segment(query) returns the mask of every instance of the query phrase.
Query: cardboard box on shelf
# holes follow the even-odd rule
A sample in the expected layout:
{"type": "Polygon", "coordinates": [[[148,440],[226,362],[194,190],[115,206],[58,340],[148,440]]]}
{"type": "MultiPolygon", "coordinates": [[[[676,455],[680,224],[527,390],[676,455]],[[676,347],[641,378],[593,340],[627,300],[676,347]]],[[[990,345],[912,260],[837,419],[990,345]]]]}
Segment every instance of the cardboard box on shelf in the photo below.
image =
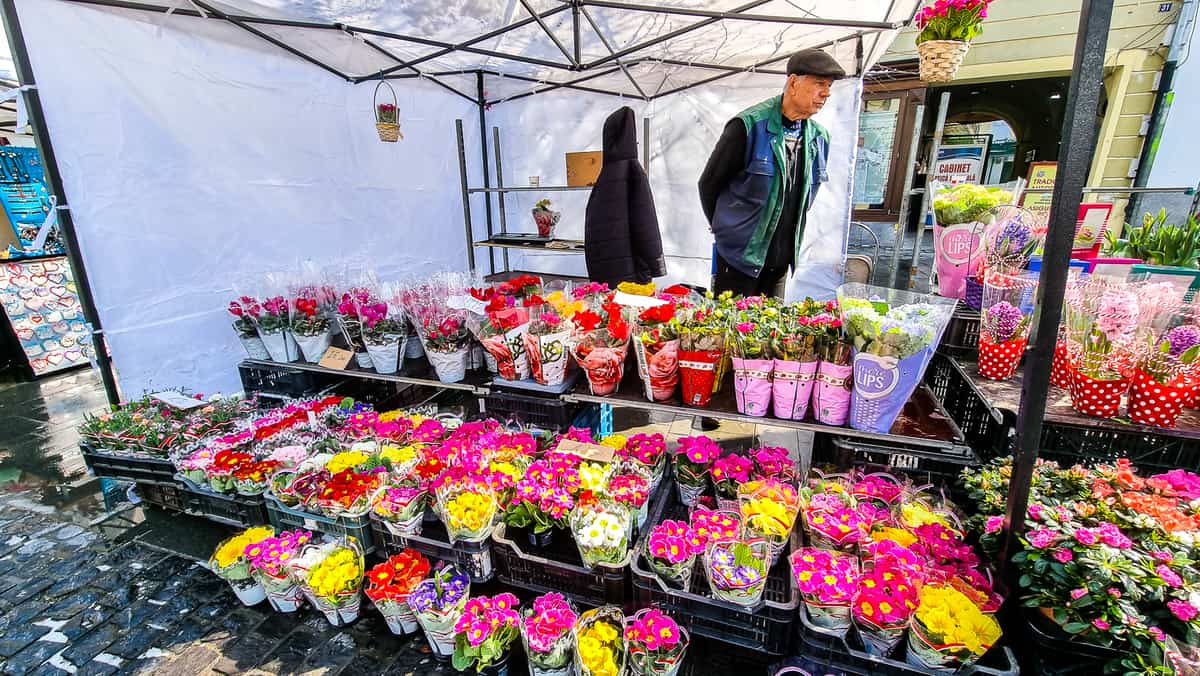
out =
{"type": "Polygon", "coordinates": [[[602,151],[584,151],[580,152],[566,152],[567,186],[587,186],[594,185],[602,168],[603,156],[602,151]]]}

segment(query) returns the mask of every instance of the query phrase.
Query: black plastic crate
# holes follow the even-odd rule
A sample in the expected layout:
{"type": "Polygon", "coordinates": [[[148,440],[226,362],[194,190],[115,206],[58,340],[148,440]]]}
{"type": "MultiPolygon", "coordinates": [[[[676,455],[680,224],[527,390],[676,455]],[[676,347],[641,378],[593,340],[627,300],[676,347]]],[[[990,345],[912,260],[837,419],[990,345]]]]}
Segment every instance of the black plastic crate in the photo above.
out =
{"type": "Polygon", "coordinates": [[[216,522],[237,527],[248,527],[268,524],[268,518],[264,495],[249,496],[237,494],[227,494],[184,486],[186,505],[185,510],[188,514],[203,517],[216,522]]]}
{"type": "Polygon", "coordinates": [[[181,512],[187,509],[187,491],[181,486],[172,486],[164,484],[144,483],[137,483],[137,493],[143,502],[155,506],[172,511],[181,512]]]}
{"type": "Polygon", "coordinates": [[[391,556],[405,549],[413,549],[429,558],[454,564],[471,577],[472,582],[479,583],[490,581],[495,575],[492,553],[492,543],[490,539],[475,543],[460,542],[451,544],[442,521],[424,523],[420,536],[402,536],[392,533],[383,521],[371,515],[370,522],[373,538],[381,556],[391,556]]]}
{"type": "Polygon", "coordinates": [[[962,432],[967,443],[985,461],[1008,454],[1011,437],[1015,427],[1015,417],[1008,412],[992,408],[979,395],[971,384],[967,375],[954,360],[944,354],[934,354],[923,379],[962,432]]]}
{"type": "Polygon", "coordinates": [[[1015,676],[1021,672],[1012,651],[1006,646],[996,646],[974,664],[956,671],[930,669],[910,664],[905,660],[907,648],[907,636],[900,641],[889,656],[876,656],[867,652],[853,627],[843,635],[813,625],[807,618],[807,613],[802,606],[797,624],[797,643],[795,653],[831,667],[834,672],[864,676],[927,676],[953,674],[960,676],[975,674],[991,676],[1015,676]]]}
{"type": "Polygon", "coordinates": [[[321,388],[316,374],[310,371],[283,366],[268,366],[255,363],[244,362],[239,365],[239,373],[241,378],[243,391],[248,394],[252,392],[279,397],[296,398],[316,395],[321,388]]]}
{"type": "Polygon", "coordinates": [[[176,470],[170,459],[153,457],[133,451],[113,451],[94,448],[87,444],[80,444],[80,449],[85,463],[95,476],[122,479],[144,484],[154,484],[178,487],[179,484],[175,478],[176,470]]]}
{"type": "MultiPolygon", "coordinates": [[[[760,606],[751,610],[713,598],[701,561],[697,562],[688,592],[670,589],[662,584],[641,555],[645,545],[639,542],[631,564],[636,607],[656,607],[671,616],[694,635],[770,655],[787,655],[796,609],[800,602],[798,593],[793,584],[788,566],[788,550],[783,552],[769,574],[760,606]]],[[[665,519],[688,520],[688,508],[678,502],[672,482],[663,481],[668,491],[651,510],[643,537],[647,537],[652,527],[665,519]]],[[[793,530],[791,546],[799,546],[799,532],[793,530]]]]}
{"type": "Polygon", "coordinates": [[[627,607],[631,600],[628,565],[611,566],[599,565],[594,570],[584,566],[575,543],[569,532],[558,533],[548,547],[536,554],[531,552],[521,531],[509,531],[504,524],[498,524],[493,534],[493,553],[496,578],[503,583],[540,594],[553,591],[561,593],[580,604],[593,607],[608,604],[627,607]]]}
{"type": "Polygon", "coordinates": [[[979,466],[979,459],[969,447],[956,447],[955,451],[932,449],[893,447],[852,438],[829,436],[815,443],[813,453],[813,466],[818,467],[823,464],[833,465],[837,470],[842,471],[855,467],[862,468],[868,472],[878,471],[903,474],[910,477],[918,484],[931,484],[956,497],[962,497],[958,481],[961,471],[966,467],[979,466]]]}
{"type": "Polygon", "coordinates": [[[1121,659],[1124,655],[1119,649],[1091,644],[1066,634],[1048,619],[1039,616],[1036,610],[1023,607],[1019,622],[1025,641],[1020,647],[1023,664],[1027,664],[1035,673],[1050,676],[1088,676],[1106,673],[1105,664],[1121,659]]]}
{"type": "Polygon", "coordinates": [[[494,390],[485,397],[483,415],[502,421],[515,421],[526,427],[533,426],[543,429],[562,431],[570,427],[580,408],[579,404],[564,401],[557,396],[542,396],[494,390]]]}
{"type": "Polygon", "coordinates": [[[1065,466],[1076,464],[1093,465],[1127,457],[1145,476],[1177,468],[1200,473],[1200,438],[1150,431],[1140,426],[1131,426],[1128,430],[1112,428],[1111,423],[1089,426],[1085,424],[1075,425],[1047,422],[1043,427],[1039,458],[1056,461],[1065,466]]]}
{"type": "Polygon", "coordinates": [[[357,539],[366,554],[373,552],[376,546],[371,533],[370,520],[367,514],[357,517],[330,517],[288,507],[271,495],[266,495],[265,499],[267,516],[270,523],[278,531],[303,529],[334,537],[351,536],[357,539]]]}
{"type": "Polygon", "coordinates": [[[963,303],[959,302],[945,331],[937,349],[944,354],[954,357],[963,357],[975,355],[978,351],[981,314],[979,312],[968,307],[963,303]]]}
{"type": "Polygon", "coordinates": [[[760,674],[764,676],[768,674],[770,665],[778,659],[757,651],[741,648],[700,636],[692,635],[679,676],[695,676],[760,674]]]}

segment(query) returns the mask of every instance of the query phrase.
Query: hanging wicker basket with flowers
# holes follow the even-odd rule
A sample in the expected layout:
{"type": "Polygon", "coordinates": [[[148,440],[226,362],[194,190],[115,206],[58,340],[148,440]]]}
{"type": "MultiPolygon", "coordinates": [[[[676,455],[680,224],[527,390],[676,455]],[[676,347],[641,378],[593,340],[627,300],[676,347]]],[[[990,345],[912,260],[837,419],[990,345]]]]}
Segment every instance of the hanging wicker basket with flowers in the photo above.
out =
{"type": "Polygon", "coordinates": [[[948,82],[953,80],[969,49],[971,40],[982,32],[982,20],[987,17],[988,7],[992,0],[937,0],[923,8],[916,16],[916,25],[922,30],[916,39],[919,56],[920,80],[931,83],[948,82]]]}
{"type": "Polygon", "coordinates": [[[390,84],[381,80],[377,86],[373,97],[377,132],[382,142],[395,142],[403,138],[398,120],[398,102],[395,93],[390,84]],[[391,96],[391,103],[379,101],[380,90],[385,87],[391,96]]]}

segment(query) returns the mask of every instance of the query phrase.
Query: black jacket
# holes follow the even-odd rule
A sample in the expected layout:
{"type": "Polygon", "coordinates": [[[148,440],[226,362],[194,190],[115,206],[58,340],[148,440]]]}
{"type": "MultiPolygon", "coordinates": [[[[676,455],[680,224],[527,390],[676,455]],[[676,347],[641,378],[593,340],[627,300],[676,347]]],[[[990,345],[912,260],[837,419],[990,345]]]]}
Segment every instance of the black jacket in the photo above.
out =
{"type": "Polygon", "coordinates": [[[585,255],[589,279],[614,286],[621,281],[649,282],[653,277],[665,275],[666,269],[657,217],[647,175],[637,158],[637,127],[634,112],[628,107],[621,107],[605,121],[603,132],[603,166],[590,195],[585,214],[585,255]]]}

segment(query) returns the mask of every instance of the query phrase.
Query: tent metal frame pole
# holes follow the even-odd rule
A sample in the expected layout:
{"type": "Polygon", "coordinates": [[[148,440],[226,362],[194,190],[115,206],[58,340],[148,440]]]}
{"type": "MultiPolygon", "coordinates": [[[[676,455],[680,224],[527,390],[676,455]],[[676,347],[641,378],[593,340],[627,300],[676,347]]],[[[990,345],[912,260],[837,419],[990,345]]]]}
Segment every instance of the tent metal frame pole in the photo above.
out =
{"type": "MultiPolygon", "coordinates": [[[[605,48],[611,55],[615,55],[616,51],[602,32],[599,26],[588,11],[584,8],[581,8],[581,12],[605,48]]],[[[626,64],[619,57],[616,62],[620,69],[626,76],[643,100],[649,101],[650,97],[646,93],[632,74],[626,64]]]]}
{"type": "MultiPolygon", "coordinates": [[[[484,87],[484,75],[481,70],[477,72],[478,111],[483,184],[484,189],[491,189],[486,117],[486,101],[484,87]]],[[[489,241],[494,233],[491,195],[487,191],[483,195],[485,206],[486,230],[489,241]]],[[[489,270],[492,275],[496,272],[495,253],[494,248],[488,247],[489,270]]]]}
{"type": "Polygon", "coordinates": [[[904,23],[867,21],[859,21],[848,19],[827,19],[816,17],[797,17],[774,15],[745,14],[739,7],[729,11],[719,11],[657,5],[649,5],[611,0],[581,0],[583,5],[660,14],[671,14],[710,18],[716,20],[732,20],[817,26],[861,29],[890,30],[902,27],[904,23]]]}
{"type": "MultiPolygon", "coordinates": [[[[500,230],[502,234],[507,233],[506,210],[503,171],[500,131],[499,126],[493,126],[493,151],[495,158],[496,178],[497,188],[501,189],[497,193],[500,230]]],[[[502,258],[505,272],[510,271],[509,248],[502,248],[502,258]]]]}
{"type": "Polygon", "coordinates": [[[2,13],[14,66],[20,83],[31,88],[23,92],[30,123],[43,167],[50,194],[55,195],[59,212],[57,220],[65,245],[65,252],[74,275],[79,300],[85,318],[91,326],[91,337],[93,350],[107,399],[110,405],[117,406],[120,402],[120,396],[108,350],[108,346],[81,251],[63,181],[44,113],[14,0],[2,0],[2,13]]]}
{"type": "MultiPolygon", "coordinates": [[[[464,217],[465,239],[469,273],[475,273],[476,267],[474,248],[474,239],[470,207],[469,183],[468,182],[463,125],[463,119],[456,119],[455,123],[457,147],[460,171],[460,180],[464,217]]],[[[14,0],[1,0],[5,2],[11,2],[14,0]]]]}
{"type": "Polygon", "coordinates": [[[331,66],[295,48],[276,38],[265,33],[246,22],[231,16],[213,7],[202,0],[191,0],[196,6],[256,36],[265,41],[337,76],[349,82],[354,82],[353,78],[331,66]]]}
{"type": "MultiPolygon", "coordinates": [[[[530,4],[529,0],[519,0],[521,4],[530,15],[536,22],[545,34],[555,45],[568,61],[574,69],[579,68],[578,58],[564,45],[545,22],[538,14],[535,8],[530,4]]],[[[574,48],[578,48],[577,40],[574,48]]]]}
{"type": "MultiPolygon", "coordinates": [[[[487,105],[511,101],[562,88],[614,96],[628,96],[628,94],[588,87],[579,86],[575,83],[583,82],[620,71],[620,67],[613,67],[602,71],[597,71],[589,74],[566,82],[556,83],[548,83],[543,87],[518,94],[488,101],[487,105]]],[[[545,83],[545,81],[525,76],[518,76],[484,71],[485,73],[492,74],[502,77],[516,79],[530,82],[545,83]]]]}
{"type": "Polygon", "coordinates": [[[913,194],[912,184],[915,173],[926,106],[922,104],[917,104],[915,111],[914,121],[910,144],[908,149],[905,176],[903,185],[904,189],[899,207],[897,222],[895,226],[895,242],[889,266],[889,288],[896,288],[901,257],[902,246],[908,230],[909,218],[911,210],[911,198],[913,194]]]}
{"type": "Polygon", "coordinates": [[[1014,458],[1007,503],[1005,545],[999,561],[1010,571],[1011,556],[1021,545],[1015,536],[1023,529],[1041,437],[1051,370],[1078,213],[1097,140],[1096,116],[1099,108],[1105,54],[1113,11],[1113,0],[1083,0],[1061,137],[1061,151],[1059,156],[1060,178],[1055,184],[1038,290],[1040,311],[1034,347],[1027,359],[1014,441],[1014,458]]]}
{"type": "MultiPolygon", "coordinates": [[[[535,65],[563,70],[579,70],[571,65],[549,60],[512,54],[460,44],[449,43],[444,41],[396,33],[389,31],[360,27],[344,26],[353,32],[388,38],[427,46],[438,47],[444,50],[441,55],[455,51],[459,51],[535,65]]],[[[356,79],[361,80],[379,79],[381,75],[387,74],[396,70],[415,66],[425,61],[436,57],[431,54],[404,63],[371,76],[366,76],[356,79]]]]}
{"type": "MultiPolygon", "coordinates": [[[[910,263],[907,288],[914,289],[918,277],[920,252],[922,247],[928,217],[931,207],[931,198],[934,169],[942,142],[943,133],[949,106],[950,96],[950,91],[943,91],[940,96],[938,110],[932,140],[929,151],[926,175],[925,188],[922,194],[922,207],[919,213],[913,252],[910,263]]],[[[920,137],[915,137],[913,141],[917,141],[920,137]]]]}
{"type": "MultiPolygon", "coordinates": [[[[411,74],[405,74],[404,77],[411,78],[415,77],[428,79],[439,86],[462,98],[466,99],[474,104],[479,102],[476,99],[437,79],[434,74],[424,73],[416,68],[409,66],[415,72],[411,74]]],[[[348,27],[345,32],[363,41],[364,44],[398,63],[403,63],[403,60],[386,49],[365,37],[359,35],[355,35],[348,27]]],[[[477,71],[467,71],[467,74],[473,74],[477,71]]]]}
{"type": "Polygon", "coordinates": [[[581,8],[577,0],[572,0],[571,4],[572,14],[573,50],[574,63],[578,65],[582,63],[581,34],[581,28],[579,19],[581,8]]]}

